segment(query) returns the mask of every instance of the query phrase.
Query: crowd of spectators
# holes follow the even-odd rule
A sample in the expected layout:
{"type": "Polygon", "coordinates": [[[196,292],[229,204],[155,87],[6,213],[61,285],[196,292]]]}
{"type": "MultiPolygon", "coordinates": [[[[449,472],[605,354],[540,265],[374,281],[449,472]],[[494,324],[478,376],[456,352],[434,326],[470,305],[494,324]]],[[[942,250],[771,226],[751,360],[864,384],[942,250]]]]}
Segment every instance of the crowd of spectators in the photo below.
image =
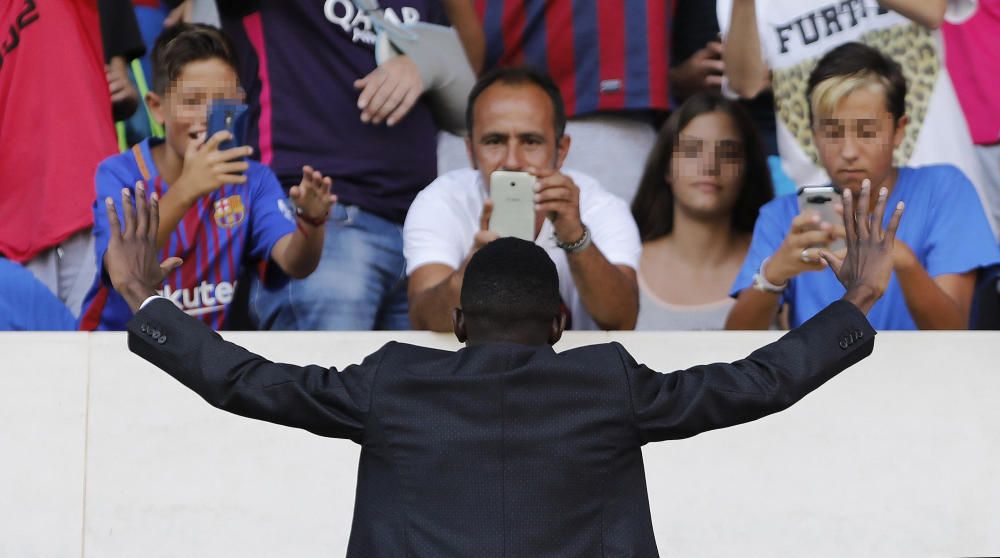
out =
{"type": "Polygon", "coordinates": [[[11,0],[0,12],[0,204],[0,330],[123,329],[131,313],[102,270],[109,230],[104,204],[150,195],[160,196],[159,244],[169,272],[161,293],[215,329],[357,330],[422,329],[449,331],[468,258],[499,235],[490,230],[492,172],[519,171],[534,175],[534,236],[556,265],[568,328],[622,330],[769,329],[799,325],[844,291],[819,252],[844,237],[842,224],[800,207],[796,188],[825,185],[859,194],[864,188],[907,211],[896,242],[894,278],[869,317],[878,329],[960,329],[997,324],[1000,203],[1000,105],[994,93],[1000,74],[1000,0],[647,0],[636,2],[485,0],[65,0],[11,0]],[[246,137],[208,133],[209,104],[224,99],[248,105],[246,137]],[[462,90],[461,71],[479,77],[462,90]]]}

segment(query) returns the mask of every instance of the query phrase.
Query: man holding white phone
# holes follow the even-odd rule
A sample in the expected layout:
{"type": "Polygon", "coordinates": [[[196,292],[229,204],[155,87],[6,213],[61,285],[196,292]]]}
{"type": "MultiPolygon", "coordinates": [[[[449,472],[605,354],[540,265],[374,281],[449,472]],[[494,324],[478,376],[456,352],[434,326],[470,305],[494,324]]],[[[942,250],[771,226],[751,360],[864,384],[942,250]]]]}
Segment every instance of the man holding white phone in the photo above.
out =
{"type": "Polygon", "coordinates": [[[442,175],[419,194],[409,210],[404,227],[404,251],[407,261],[411,323],[417,329],[452,331],[451,311],[457,307],[464,269],[473,252],[502,235],[489,225],[494,207],[489,190],[494,170],[529,173],[535,180],[529,218],[534,220],[533,240],[547,251],[557,267],[563,301],[572,329],[633,329],[638,309],[636,270],[641,247],[636,227],[625,202],[604,190],[593,178],[561,167],[570,147],[570,138],[563,133],[566,119],[559,91],[548,77],[532,70],[505,68],[486,74],[471,92],[467,116],[469,136],[466,141],[473,168],[461,169],[442,175]]]}

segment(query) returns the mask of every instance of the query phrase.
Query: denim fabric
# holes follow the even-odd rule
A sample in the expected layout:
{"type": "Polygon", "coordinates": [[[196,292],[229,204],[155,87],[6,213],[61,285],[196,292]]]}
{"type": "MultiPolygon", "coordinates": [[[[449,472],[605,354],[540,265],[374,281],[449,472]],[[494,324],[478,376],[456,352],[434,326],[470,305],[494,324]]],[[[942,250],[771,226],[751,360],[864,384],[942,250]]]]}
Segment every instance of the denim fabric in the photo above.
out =
{"type": "Polygon", "coordinates": [[[322,258],[317,269],[306,279],[282,281],[280,285],[264,284],[256,276],[250,281],[250,315],[258,328],[276,330],[396,330],[410,329],[403,249],[402,226],[362,210],[358,207],[337,204],[332,210],[330,219],[325,228],[326,232],[322,258]]]}

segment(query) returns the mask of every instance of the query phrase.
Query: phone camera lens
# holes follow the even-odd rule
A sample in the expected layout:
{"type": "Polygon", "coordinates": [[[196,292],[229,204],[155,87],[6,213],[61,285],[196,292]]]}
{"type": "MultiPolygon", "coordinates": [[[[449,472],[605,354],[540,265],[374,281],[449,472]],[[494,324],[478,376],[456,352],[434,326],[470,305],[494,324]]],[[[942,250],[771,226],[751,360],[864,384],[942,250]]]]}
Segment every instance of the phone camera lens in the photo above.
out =
{"type": "Polygon", "coordinates": [[[513,187],[515,186],[515,182],[510,182],[510,186],[513,187]]]}

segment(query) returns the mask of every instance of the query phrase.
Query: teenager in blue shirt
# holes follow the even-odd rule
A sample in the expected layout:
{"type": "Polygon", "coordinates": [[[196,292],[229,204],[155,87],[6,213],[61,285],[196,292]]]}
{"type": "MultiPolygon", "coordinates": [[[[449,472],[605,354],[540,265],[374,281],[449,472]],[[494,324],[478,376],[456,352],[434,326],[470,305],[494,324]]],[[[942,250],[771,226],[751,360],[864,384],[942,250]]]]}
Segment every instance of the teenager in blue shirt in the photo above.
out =
{"type": "MultiPolygon", "coordinates": [[[[905,113],[906,82],[897,63],[873,48],[850,42],[824,55],[810,77],[807,92],[814,139],[822,163],[836,187],[859,195],[863,184],[869,184],[873,195],[885,196],[889,207],[905,204],[907,217],[899,229],[894,248],[894,272],[884,297],[872,309],[869,318],[875,329],[967,329],[977,271],[1000,260],[1000,253],[979,200],[971,183],[957,168],[947,165],[913,168],[893,166],[893,151],[901,144],[908,119],[905,113]]],[[[844,292],[819,248],[843,236],[843,227],[821,222],[814,213],[799,214],[795,195],[778,198],[761,208],[748,254],[730,292],[737,300],[727,320],[726,329],[765,329],[774,323],[777,311],[787,308],[787,325],[795,328],[844,292]]]]}
{"type": "Polygon", "coordinates": [[[179,258],[184,261],[168,274],[161,294],[215,329],[224,329],[240,266],[250,260],[271,261],[291,277],[307,277],[317,266],[323,249],[325,222],[335,198],[330,194],[331,180],[305,166],[301,183],[290,190],[290,205],[273,173],[264,165],[243,159],[252,153],[250,147],[240,146],[219,150],[220,143],[232,137],[224,131],[206,139],[207,107],[213,100],[241,98],[233,46],[219,30],[203,25],[180,24],[163,32],[153,49],[153,90],[146,99],[154,116],[165,124],[166,140],[145,140],[128,152],[106,159],[97,169],[94,235],[99,269],[81,315],[80,329],[123,329],[131,313],[121,296],[108,284],[102,265],[110,233],[104,202],[105,198],[119,199],[124,188],[135,196],[153,194],[160,197],[161,219],[157,235],[163,258],[179,258]]]}

